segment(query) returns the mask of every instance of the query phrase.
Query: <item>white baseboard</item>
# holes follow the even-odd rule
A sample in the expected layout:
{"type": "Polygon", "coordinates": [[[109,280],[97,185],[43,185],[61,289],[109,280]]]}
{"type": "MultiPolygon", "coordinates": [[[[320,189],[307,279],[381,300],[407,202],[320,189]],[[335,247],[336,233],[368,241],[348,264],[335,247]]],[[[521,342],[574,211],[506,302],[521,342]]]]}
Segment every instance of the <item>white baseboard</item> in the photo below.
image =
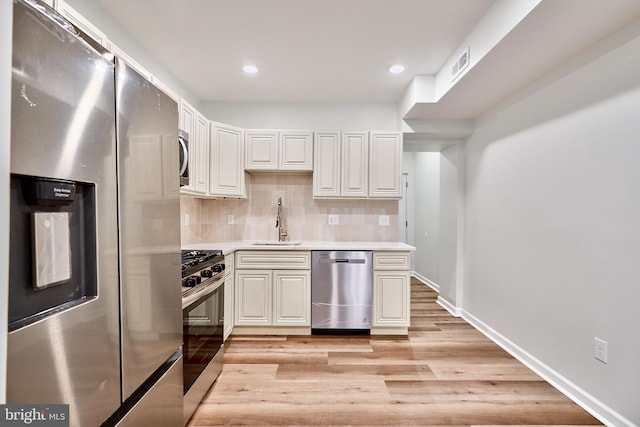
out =
{"type": "MultiPolygon", "coordinates": [[[[471,314],[463,310],[454,308],[454,311],[460,311],[462,318],[473,326],[498,345],[522,363],[542,377],[554,387],[603,423],[608,426],[615,426],[638,427],[638,426],[598,400],[594,397],[524,350],[471,314]]],[[[444,307],[449,311],[448,307],[444,307]]]]}
{"type": "Polygon", "coordinates": [[[414,271],[412,271],[411,274],[413,276],[424,282],[427,285],[437,292],[439,292],[439,285],[425,277],[414,271]]]}
{"type": "Polygon", "coordinates": [[[436,302],[440,305],[452,315],[456,317],[461,317],[461,310],[452,304],[441,296],[438,296],[436,302]]]}

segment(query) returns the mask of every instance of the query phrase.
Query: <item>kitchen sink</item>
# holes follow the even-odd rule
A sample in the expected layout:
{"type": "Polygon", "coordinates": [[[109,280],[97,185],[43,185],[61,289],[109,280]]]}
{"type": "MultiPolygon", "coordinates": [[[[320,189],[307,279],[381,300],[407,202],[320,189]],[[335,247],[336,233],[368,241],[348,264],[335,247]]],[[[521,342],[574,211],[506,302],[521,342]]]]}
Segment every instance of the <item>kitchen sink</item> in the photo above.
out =
{"type": "Polygon", "coordinates": [[[297,246],[301,245],[302,241],[257,241],[253,243],[252,244],[252,245],[263,246],[297,246]]]}

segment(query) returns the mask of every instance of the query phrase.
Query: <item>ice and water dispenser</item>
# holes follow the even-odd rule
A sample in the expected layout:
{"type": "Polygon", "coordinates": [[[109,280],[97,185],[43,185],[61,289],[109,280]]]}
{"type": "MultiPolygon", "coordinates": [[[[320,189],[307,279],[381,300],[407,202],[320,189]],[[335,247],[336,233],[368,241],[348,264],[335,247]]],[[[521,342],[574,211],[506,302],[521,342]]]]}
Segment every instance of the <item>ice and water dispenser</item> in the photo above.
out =
{"type": "Polygon", "coordinates": [[[97,296],[96,245],[96,217],[95,184],[20,175],[11,175],[11,198],[9,324],[9,331],[18,329],[57,312],[71,307],[97,296]]]}

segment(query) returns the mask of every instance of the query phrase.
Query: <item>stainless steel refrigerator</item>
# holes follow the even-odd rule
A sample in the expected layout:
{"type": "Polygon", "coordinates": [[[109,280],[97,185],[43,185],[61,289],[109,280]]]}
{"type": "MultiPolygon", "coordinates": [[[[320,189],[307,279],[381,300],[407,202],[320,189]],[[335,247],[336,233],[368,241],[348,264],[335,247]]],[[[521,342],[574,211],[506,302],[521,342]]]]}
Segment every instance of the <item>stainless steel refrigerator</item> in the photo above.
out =
{"type": "Polygon", "coordinates": [[[110,54],[82,39],[66,21],[40,2],[14,0],[12,79],[9,322],[7,357],[7,404],[68,404],[70,426],[129,425],[182,426],[182,385],[180,264],[178,111],[176,102],[110,54]]]}

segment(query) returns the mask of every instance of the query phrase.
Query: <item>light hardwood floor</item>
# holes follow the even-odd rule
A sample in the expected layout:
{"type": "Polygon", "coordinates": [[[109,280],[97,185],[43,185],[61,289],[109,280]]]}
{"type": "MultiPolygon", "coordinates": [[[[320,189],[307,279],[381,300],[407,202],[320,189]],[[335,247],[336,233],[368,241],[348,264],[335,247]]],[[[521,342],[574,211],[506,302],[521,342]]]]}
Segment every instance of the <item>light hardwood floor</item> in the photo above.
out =
{"type": "Polygon", "coordinates": [[[412,283],[411,329],[407,338],[350,336],[258,337],[232,337],[226,348],[223,371],[194,415],[189,426],[307,426],[390,426],[445,425],[450,426],[499,425],[601,425],[598,421],[488,339],[463,320],[452,316],[436,303],[437,293],[413,278],[412,283]]]}

